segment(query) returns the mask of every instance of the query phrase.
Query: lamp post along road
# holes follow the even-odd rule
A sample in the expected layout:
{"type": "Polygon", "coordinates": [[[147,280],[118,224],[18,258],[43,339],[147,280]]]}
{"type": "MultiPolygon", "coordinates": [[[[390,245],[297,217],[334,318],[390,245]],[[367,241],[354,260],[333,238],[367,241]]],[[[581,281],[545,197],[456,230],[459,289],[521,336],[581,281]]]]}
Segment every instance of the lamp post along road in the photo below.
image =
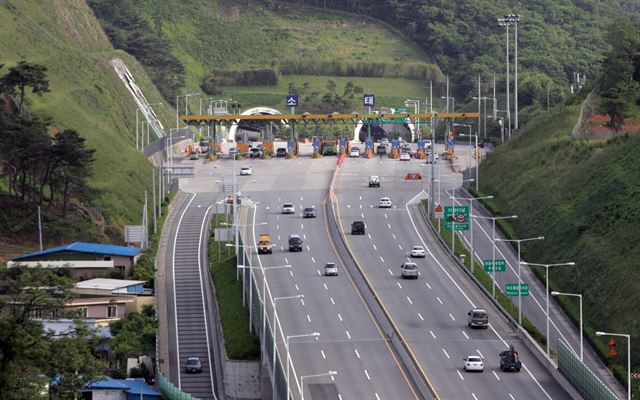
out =
{"type": "Polygon", "coordinates": [[[471,222],[470,231],[470,239],[471,255],[470,260],[471,272],[473,275],[474,271],[475,252],[474,245],[474,226],[473,228],[474,220],[471,214],[472,207],[472,203],[474,200],[493,199],[494,195],[489,195],[487,196],[479,197],[459,198],[462,200],[469,200],[470,218],[470,224],[471,222]]]}
{"type": "Polygon", "coordinates": [[[286,335],[285,347],[287,355],[287,369],[286,373],[287,391],[287,400],[289,400],[291,391],[290,388],[290,363],[291,363],[290,359],[289,340],[294,338],[309,337],[316,337],[321,335],[317,332],[313,332],[308,334],[290,335],[286,335]]]}
{"type": "Polygon", "coordinates": [[[583,309],[582,296],[581,294],[565,293],[553,291],[551,293],[552,296],[570,296],[579,298],[579,321],[580,325],[579,329],[580,333],[580,360],[583,361],[583,309]]]}
{"type": "Polygon", "coordinates": [[[626,337],[628,341],[628,347],[627,351],[628,359],[628,395],[627,400],[631,400],[631,335],[629,334],[612,333],[597,331],[595,336],[613,336],[626,337]]]}
{"type": "Polygon", "coordinates": [[[533,266],[545,267],[546,288],[546,347],[546,352],[548,356],[550,353],[550,348],[549,325],[550,320],[549,315],[549,268],[557,266],[575,266],[574,262],[561,263],[555,264],[548,264],[530,263],[521,261],[520,264],[524,265],[533,266]]]}
{"type": "MultiPolygon", "coordinates": [[[[452,241],[452,251],[455,255],[455,227],[456,223],[455,221],[451,223],[452,241]]],[[[456,203],[455,194],[455,186],[456,182],[452,180],[452,188],[451,195],[452,203],[452,207],[455,207],[455,201],[456,203]]],[[[472,178],[470,179],[464,179],[460,182],[463,184],[466,182],[472,182],[475,180],[472,178]]],[[[453,209],[452,211],[452,216],[453,214],[453,209]]]]}
{"type": "MultiPolygon", "coordinates": [[[[480,159],[478,152],[478,132],[474,135],[473,136],[470,131],[469,135],[462,134],[459,136],[469,136],[470,141],[471,143],[471,137],[475,137],[475,145],[474,150],[473,150],[476,161],[475,176],[475,182],[476,192],[480,191],[479,190],[479,157],[480,159]]],[[[471,132],[471,125],[466,125],[469,126],[471,132]]]]}
{"type": "Polygon", "coordinates": [[[506,27],[506,108],[507,114],[508,132],[508,136],[511,140],[511,124],[510,101],[510,91],[509,58],[509,27],[511,23],[510,19],[504,18],[500,18],[498,21],[498,25],[502,27],[506,27]]]}
{"type": "Polygon", "coordinates": [[[301,396],[301,400],[304,400],[304,379],[312,378],[315,377],[330,376],[337,375],[337,371],[328,371],[328,372],[316,374],[311,375],[301,376],[300,380],[301,396]]]}
{"type": "MultiPolygon", "coordinates": [[[[273,332],[273,346],[272,359],[273,363],[272,370],[272,399],[276,399],[276,383],[275,379],[276,367],[276,341],[277,327],[279,323],[277,315],[277,301],[282,300],[291,299],[295,299],[304,298],[304,295],[300,294],[300,295],[278,297],[272,298],[273,314],[273,323],[274,327],[273,332]]],[[[280,326],[281,334],[282,332],[282,327],[280,326]]],[[[288,381],[287,384],[288,387],[288,381]]]]}
{"type": "Polygon", "coordinates": [[[472,217],[483,219],[488,219],[492,220],[492,282],[492,295],[495,299],[496,295],[495,291],[496,285],[495,272],[496,268],[495,263],[496,265],[495,249],[496,251],[495,240],[495,221],[505,219],[518,219],[517,215],[512,215],[508,216],[496,217],[474,216],[472,217]]]}
{"type": "MultiPolygon", "coordinates": [[[[518,264],[518,283],[519,285],[523,283],[521,279],[521,243],[523,242],[537,240],[544,240],[543,236],[531,238],[523,239],[496,239],[496,241],[507,242],[517,242],[518,264]]],[[[522,309],[521,302],[522,296],[518,295],[518,322],[521,327],[522,323],[521,320],[522,314],[522,309]]]]}

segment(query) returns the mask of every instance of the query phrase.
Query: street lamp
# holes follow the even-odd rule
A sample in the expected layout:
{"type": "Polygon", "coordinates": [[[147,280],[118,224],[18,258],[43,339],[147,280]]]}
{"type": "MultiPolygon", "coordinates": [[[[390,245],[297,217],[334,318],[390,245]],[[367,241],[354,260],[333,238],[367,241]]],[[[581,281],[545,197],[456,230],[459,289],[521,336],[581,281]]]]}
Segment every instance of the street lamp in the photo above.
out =
{"type": "Polygon", "coordinates": [[[512,23],[510,19],[506,18],[498,18],[498,26],[502,27],[506,27],[506,110],[508,118],[508,130],[509,140],[511,137],[511,124],[510,101],[510,88],[509,65],[509,27],[512,23]]]}
{"type": "Polygon", "coordinates": [[[496,245],[495,247],[495,221],[505,219],[518,219],[517,215],[504,216],[500,217],[490,216],[492,217],[482,216],[476,216],[472,215],[471,218],[473,221],[473,218],[488,219],[492,219],[492,282],[492,294],[495,299],[495,295],[496,297],[495,291],[496,281],[495,276],[495,272],[496,268],[495,263],[496,259],[495,254],[496,245]]]}
{"type": "Polygon", "coordinates": [[[569,296],[578,297],[580,306],[579,307],[580,334],[580,360],[583,361],[583,319],[582,294],[565,293],[553,291],[551,293],[552,296],[569,296]]]}
{"type": "Polygon", "coordinates": [[[185,99],[185,111],[186,109],[185,116],[188,112],[188,97],[194,96],[198,96],[201,94],[199,93],[188,93],[190,94],[178,95],[176,97],[176,128],[179,128],[179,98],[184,97],[185,99]]]}
{"type": "Polygon", "coordinates": [[[546,351],[548,356],[550,353],[550,348],[549,325],[549,271],[549,267],[562,266],[575,266],[575,262],[571,262],[554,264],[546,264],[530,263],[522,261],[521,260],[520,264],[530,266],[536,266],[545,267],[546,287],[546,340],[546,351]]]}
{"type": "MultiPolygon", "coordinates": [[[[472,275],[474,272],[474,262],[475,258],[474,241],[474,235],[473,218],[471,218],[470,237],[471,255],[470,259],[471,271],[472,275]]],[[[474,200],[493,199],[494,195],[489,195],[487,196],[477,197],[459,198],[462,200],[469,200],[470,213],[472,209],[472,203],[474,200]]]]}
{"type": "Polygon", "coordinates": [[[317,374],[303,376],[302,375],[300,380],[301,396],[301,400],[304,400],[304,379],[316,377],[328,376],[332,376],[337,375],[337,371],[328,371],[328,372],[317,374]]]}
{"type": "Polygon", "coordinates": [[[595,336],[613,336],[626,337],[628,341],[628,395],[627,400],[631,400],[631,335],[629,334],[610,333],[606,332],[597,331],[595,336]]]}
{"type": "MultiPolygon", "coordinates": [[[[273,346],[272,359],[273,363],[272,374],[272,398],[276,400],[276,384],[275,380],[276,362],[276,336],[278,320],[277,313],[277,303],[279,300],[294,299],[299,299],[304,298],[304,294],[298,294],[300,295],[277,297],[273,298],[272,302],[273,308],[273,322],[274,326],[273,333],[273,346]]],[[[282,328],[280,325],[280,329],[282,333],[282,328]]]]}
{"type": "Polygon", "coordinates": [[[518,24],[520,20],[520,16],[517,14],[512,14],[508,15],[505,15],[505,19],[514,25],[514,48],[515,52],[514,61],[514,78],[515,82],[514,95],[515,116],[514,126],[514,130],[518,131],[519,127],[518,118],[518,24]]]}
{"type": "MultiPolygon", "coordinates": [[[[516,242],[518,250],[518,282],[519,286],[522,282],[521,277],[521,243],[523,242],[537,240],[544,240],[544,236],[535,237],[524,239],[496,239],[496,241],[505,242],[516,242]]],[[[522,325],[521,320],[521,314],[522,316],[521,309],[522,309],[521,304],[521,300],[522,296],[518,296],[518,321],[519,325],[522,325]]]]}
{"type": "MultiPolygon", "coordinates": [[[[478,152],[478,133],[474,134],[471,134],[471,125],[465,125],[469,127],[470,133],[468,134],[460,134],[460,136],[464,137],[469,136],[470,140],[470,146],[471,144],[471,138],[475,136],[475,145],[474,150],[473,150],[476,161],[475,181],[476,191],[477,193],[479,190],[479,157],[480,159],[478,152]]],[[[456,125],[455,123],[454,126],[456,125]]]]}
{"type": "MultiPolygon", "coordinates": [[[[420,113],[420,102],[419,100],[415,100],[407,99],[404,103],[404,104],[407,108],[409,105],[413,105],[415,113],[418,114],[420,113]]],[[[420,131],[420,122],[419,118],[416,118],[416,129],[419,133],[420,131]]],[[[421,138],[421,132],[418,137],[421,138]]]]}
{"type": "Polygon", "coordinates": [[[289,399],[290,391],[289,383],[290,375],[289,373],[290,369],[290,357],[289,344],[289,340],[294,338],[309,337],[316,337],[320,336],[320,332],[311,332],[313,333],[294,335],[286,335],[285,347],[287,355],[287,369],[286,373],[287,391],[287,399],[289,399]]]}

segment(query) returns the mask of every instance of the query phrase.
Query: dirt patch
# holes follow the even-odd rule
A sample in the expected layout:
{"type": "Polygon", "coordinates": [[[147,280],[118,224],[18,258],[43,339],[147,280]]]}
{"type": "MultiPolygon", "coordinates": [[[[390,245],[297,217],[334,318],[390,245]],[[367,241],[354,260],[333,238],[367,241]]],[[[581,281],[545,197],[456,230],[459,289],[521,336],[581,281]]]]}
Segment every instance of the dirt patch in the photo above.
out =
{"type": "Polygon", "coordinates": [[[236,5],[233,0],[219,0],[219,6],[220,12],[219,19],[225,22],[232,22],[240,19],[240,7],[236,5]]]}
{"type": "Polygon", "coordinates": [[[53,0],[52,5],[59,24],[72,41],[87,49],[98,49],[105,50],[111,48],[110,42],[92,11],[85,1],[77,0],[53,0]]]}
{"type": "MultiPolygon", "coordinates": [[[[592,114],[588,120],[586,129],[585,129],[580,132],[580,136],[589,138],[590,139],[598,139],[605,140],[616,134],[611,128],[607,125],[610,119],[607,115],[599,114],[592,114]]],[[[623,126],[619,128],[617,134],[621,134],[625,133],[630,134],[635,134],[640,132],[640,120],[633,118],[626,118],[623,126]]]]}

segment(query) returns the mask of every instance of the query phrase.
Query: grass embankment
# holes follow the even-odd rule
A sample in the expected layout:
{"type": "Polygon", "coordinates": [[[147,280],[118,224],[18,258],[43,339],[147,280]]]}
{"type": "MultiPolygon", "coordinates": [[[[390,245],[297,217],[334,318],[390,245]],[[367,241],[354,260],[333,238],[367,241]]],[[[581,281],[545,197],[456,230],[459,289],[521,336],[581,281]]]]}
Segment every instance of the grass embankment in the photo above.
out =
{"type": "Polygon", "coordinates": [[[214,215],[211,226],[211,233],[208,246],[208,254],[211,272],[215,288],[218,307],[223,332],[225,348],[229,358],[235,360],[255,360],[260,358],[260,347],[259,338],[249,331],[249,319],[248,308],[243,306],[242,291],[242,282],[237,279],[237,262],[234,252],[224,245],[232,242],[225,242],[219,243],[214,240],[213,232],[216,227],[223,227],[219,224],[225,221],[224,215],[214,215]]]}
{"type": "MultiPolygon", "coordinates": [[[[592,140],[571,137],[570,133],[578,115],[578,106],[569,106],[533,118],[512,141],[492,152],[481,166],[480,195],[492,194],[496,197],[488,205],[496,215],[518,214],[518,219],[511,222],[511,234],[521,238],[543,236],[545,240],[528,243],[522,247],[522,258],[526,261],[541,263],[575,262],[577,267],[559,267],[550,269],[550,289],[558,291],[583,294],[585,334],[590,342],[595,343],[602,357],[606,360],[608,337],[595,337],[595,331],[630,333],[636,339],[640,331],[638,304],[640,304],[640,271],[637,267],[640,251],[637,241],[640,236],[640,175],[637,170],[640,163],[640,138],[637,134],[614,136],[608,140],[592,140]]],[[[620,356],[613,360],[614,373],[626,384],[626,341],[617,338],[620,356]]],[[[573,320],[578,321],[578,302],[567,298],[558,298],[573,320]]],[[[640,355],[632,352],[632,369],[640,365],[640,355]]],[[[534,272],[542,279],[544,271],[533,268],[534,272]]]]}
{"type": "MultiPolygon", "coordinates": [[[[113,49],[90,9],[83,0],[42,1],[26,0],[0,6],[0,52],[5,68],[23,60],[47,66],[51,92],[38,97],[28,93],[27,109],[33,114],[51,122],[52,129],[76,129],[87,141],[87,147],[96,149],[93,175],[89,180],[89,185],[95,192],[94,206],[107,218],[106,232],[113,238],[122,235],[122,225],[139,222],[144,196],[144,187],[151,191],[151,166],[143,155],[135,150],[135,127],[136,107],[130,94],[111,66],[110,60],[115,57],[121,57],[135,77],[150,103],[162,102],[161,98],[136,60],[124,53],[113,49]]],[[[83,233],[72,224],[63,224],[55,228],[56,234],[47,245],[83,238],[83,233]]],[[[163,122],[171,121],[171,109],[155,106],[163,122]]]]}
{"type": "MultiPolygon", "coordinates": [[[[200,86],[205,78],[215,69],[237,69],[277,67],[287,60],[319,60],[418,63],[428,62],[428,57],[421,49],[385,26],[353,14],[280,4],[277,11],[266,8],[258,2],[252,2],[250,7],[242,4],[205,0],[176,1],[144,0],[142,5],[148,18],[160,28],[175,48],[174,52],[185,65],[188,91],[201,91],[200,86]]],[[[320,89],[321,93],[325,92],[326,83],[330,78],[338,84],[337,93],[341,93],[345,81],[351,80],[367,92],[372,92],[380,96],[378,104],[385,106],[401,106],[406,98],[425,98],[428,94],[428,83],[421,81],[368,78],[282,75],[277,86],[243,87],[221,87],[223,93],[220,98],[232,97],[240,101],[244,109],[253,106],[271,106],[283,109],[284,96],[288,91],[289,82],[301,83],[308,81],[311,87],[320,89]]],[[[195,111],[198,106],[194,100],[190,106],[195,111]]]]}

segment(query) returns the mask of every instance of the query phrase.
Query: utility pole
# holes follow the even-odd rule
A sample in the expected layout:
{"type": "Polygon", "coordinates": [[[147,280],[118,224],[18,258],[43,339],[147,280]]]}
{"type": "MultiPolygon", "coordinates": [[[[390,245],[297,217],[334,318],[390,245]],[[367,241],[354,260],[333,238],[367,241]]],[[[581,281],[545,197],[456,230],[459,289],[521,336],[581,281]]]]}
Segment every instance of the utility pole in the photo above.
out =
{"type": "Polygon", "coordinates": [[[481,75],[479,72],[478,77],[478,115],[479,113],[478,120],[478,128],[477,132],[480,133],[481,131],[481,115],[480,117],[481,109],[481,101],[482,97],[481,92],[481,75]]]}

